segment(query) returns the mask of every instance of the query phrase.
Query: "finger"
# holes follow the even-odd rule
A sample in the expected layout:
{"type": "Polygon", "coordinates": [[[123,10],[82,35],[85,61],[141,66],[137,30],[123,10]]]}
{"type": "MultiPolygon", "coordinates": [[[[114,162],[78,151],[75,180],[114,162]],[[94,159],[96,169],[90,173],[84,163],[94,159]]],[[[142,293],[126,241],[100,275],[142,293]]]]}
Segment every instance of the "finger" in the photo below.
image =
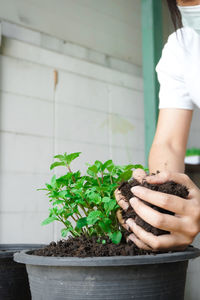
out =
{"type": "Polygon", "coordinates": [[[127,239],[127,241],[131,240],[138,248],[145,250],[152,251],[152,249],[143,242],[140,240],[139,240],[133,233],[129,235],[127,239]]]}
{"type": "Polygon", "coordinates": [[[197,187],[195,185],[189,177],[185,174],[178,173],[172,172],[168,172],[164,171],[164,172],[157,173],[156,175],[151,176],[147,176],[146,179],[147,182],[153,184],[160,184],[164,183],[168,181],[173,181],[180,184],[184,185],[189,189],[193,189],[191,188],[197,187]]]}
{"type": "Polygon", "coordinates": [[[144,182],[143,181],[146,177],[147,176],[146,172],[142,169],[136,169],[133,171],[133,175],[134,179],[135,179],[140,183],[144,182]]]}
{"type": "Polygon", "coordinates": [[[124,219],[122,218],[121,209],[118,209],[116,213],[117,217],[119,222],[123,227],[124,228],[128,231],[129,231],[129,227],[126,223],[124,219]]]}
{"type": "Polygon", "coordinates": [[[182,219],[168,214],[161,213],[146,205],[141,201],[135,197],[130,200],[130,203],[133,208],[139,217],[152,226],[163,230],[176,232],[181,230],[180,229],[184,226],[182,226],[182,219]]]}
{"type": "Polygon", "coordinates": [[[158,236],[156,236],[151,233],[146,231],[135,223],[133,219],[129,219],[125,222],[129,225],[130,228],[137,237],[137,238],[156,251],[166,250],[175,249],[180,248],[178,249],[184,248],[192,242],[188,240],[186,240],[183,236],[179,236],[172,234],[166,234],[158,236]]]}
{"type": "Polygon", "coordinates": [[[123,210],[127,210],[129,206],[129,204],[126,200],[125,198],[117,188],[114,193],[116,200],[118,204],[123,210]]]}
{"type": "Polygon", "coordinates": [[[186,200],[177,196],[164,193],[156,191],[151,190],[144,187],[138,186],[134,186],[136,187],[131,188],[132,193],[139,198],[147,202],[157,206],[175,213],[179,215],[184,215],[186,211],[190,210],[191,206],[191,205],[188,200],[186,200]]]}

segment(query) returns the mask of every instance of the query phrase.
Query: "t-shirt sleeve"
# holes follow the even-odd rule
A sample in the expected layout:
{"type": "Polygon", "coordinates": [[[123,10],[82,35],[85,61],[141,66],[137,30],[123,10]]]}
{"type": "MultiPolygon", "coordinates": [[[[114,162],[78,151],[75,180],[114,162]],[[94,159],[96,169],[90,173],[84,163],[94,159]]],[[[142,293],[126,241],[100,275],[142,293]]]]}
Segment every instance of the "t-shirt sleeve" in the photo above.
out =
{"type": "Polygon", "coordinates": [[[163,49],[161,58],[156,68],[159,84],[160,82],[159,101],[159,109],[166,108],[173,108],[188,109],[193,110],[193,103],[189,94],[186,86],[184,80],[184,49],[179,43],[178,37],[175,32],[169,38],[166,44],[163,49]]]}

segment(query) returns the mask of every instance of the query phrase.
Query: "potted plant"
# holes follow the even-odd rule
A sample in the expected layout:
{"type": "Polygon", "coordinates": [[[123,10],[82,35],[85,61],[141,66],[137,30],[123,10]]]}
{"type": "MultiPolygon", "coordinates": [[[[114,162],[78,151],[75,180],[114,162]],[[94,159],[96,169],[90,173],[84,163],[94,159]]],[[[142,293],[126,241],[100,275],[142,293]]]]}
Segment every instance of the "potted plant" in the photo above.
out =
{"type": "Polygon", "coordinates": [[[16,300],[31,300],[31,296],[26,269],[25,265],[16,263],[13,259],[13,256],[17,251],[40,248],[45,245],[39,244],[0,244],[0,299],[5,300],[3,299],[16,300]]]}
{"type": "Polygon", "coordinates": [[[121,182],[131,179],[133,169],[143,166],[137,165],[116,166],[110,159],[104,163],[97,160],[94,164],[88,166],[87,174],[82,176],[80,171],[72,172],[71,167],[71,162],[81,154],[75,153],[54,156],[58,160],[51,165],[50,169],[60,166],[64,166],[68,169],[66,174],[60,177],[53,176],[50,184],[46,184],[45,190],[49,198],[51,205],[49,216],[42,224],[48,224],[54,221],[60,221],[64,226],[61,231],[62,237],[71,236],[66,240],[51,243],[45,248],[34,251],[24,251],[15,254],[15,261],[26,264],[33,300],[47,299],[52,300],[71,299],[148,299],[155,300],[160,299],[164,300],[173,299],[179,300],[184,299],[184,289],[188,259],[200,256],[200,250],[190,247],[186,251],[154,254],[140,250],[132,243],[126,243],[123,230],[117,221],[116,212],[119,208],[114,197],[114,192],[121,182]]]}

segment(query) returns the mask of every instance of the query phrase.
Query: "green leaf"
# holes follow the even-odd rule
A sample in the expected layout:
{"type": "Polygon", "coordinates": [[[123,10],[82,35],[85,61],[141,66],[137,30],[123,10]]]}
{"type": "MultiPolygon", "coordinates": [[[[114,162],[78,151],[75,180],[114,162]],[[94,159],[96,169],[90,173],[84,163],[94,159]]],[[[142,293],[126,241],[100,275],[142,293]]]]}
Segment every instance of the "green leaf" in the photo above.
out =
{"type": "Polygon", "coordinates": [[[132,176],[132,170],[129,170],[124,172],[119,176],[119,180],[121,180],[128,181],[132,176]]]}
{"type": "Polygon", "coordinates": [[[94,192],[93,192],[89,194],[88,197],[90,201],[90,203],[92,203],[97,204],[97,205],[101,203],[101,196],[98,194],[94,192]]]}
{"type": "Polygon", "coordinates": [[[103,221],[99,221],[98,224],[105,233],[109,233],[111,231],[110,226],[110,225],[112,222],[110,219],[106,218],[105,217],[103,221]]]}
{"type": "Polygon", "coordinates": [[[106,169],[110,168],[112,166],[113,168],[114,165],[112,160],[108,160],[103,164],[102,168],[102,172],[103,171],[106,169]]]}
{"type": "Polygon", "coordinates": [[[137,164],[135,165],[134,166],[135,169],[141,168],[139,169],[144,169],[144,168],[141,164],[137,164]]]}
{"type": "Polygon", "coordinates": [[[69,231],[73,229],[71,226],[71,228],[69,227],[70,228],[65,228],[61,229],[61,235],[62,237],[66,237],[69,232],[69,231]]]}
{"type": "Polygon", "coordinates": [[[64,155],[62,155],[58,154],[60,155],[56,155],[53,157],[59,159],[59,160],[64,162],[65,160],[65,159],[64,155]]]}
{"type": "Polygon", "coordinates": [[[53,190],[53,187],[49,184],[47,183],[45,184],[48,190],[51,191],[53,190]]]}
{"type": "Polygon", "coordinates": [[[52,179],[51,180],[51,186],[55,187],[56,183],[56,175],[53,175],[52,179]]]}
{"type": "Polygon", "coordinates": [[[62,176],[58,178],[57,179],[58,182],[62,182],[66,184],[66,186],[68,181],[70,181],[68,180],[72,178],[72,173],[67,173],[67,174],[62,176]]]}
{"type": "Polygon", "coordinates": [[[42,222],[41,225],[46,225],[52,223],[54,221],[58,220],[58,218],[56,217],[50,216],[52,217],[49,217],[42,222]]]}
{"type": "Polygon", "coordinates": [[[104,209],[105,209],[107,213],[111,211],[115,208],[116,204],[116,200],[115,199],[111,199],[107,197],[104,197],[103,199],[104,205],[104,209]]]}
{"type": "Polygon", "coordinates": [[[76,225],[78,229],[79,227],[79,229],[87,225],[88,225],[87,218],[88,217],[82,217],[84,218],[80,218],[77,222],[76,225]]]}
{"type": "Polygon", "coordinates": [[[133,170],[135,167],[135,165],[131,164],[127,165],[124,167],[124,169],[125,171],[129,170],[133,170]]]}
{"type": "Polygon", "coordinates": [[[104,203],[108,202],[112,199],[108,197],[104,197],[102,200],[103,204],[104,203]]]}
{"type": "Polygon", "coordinates": [[[87,218],[88,225],[93,225],[99,220],[102,215],[101,211],[95,210],[97,211],[94,211],[90,212],[87,218]]]}
{"type": "Polygon", "coordinates": [[[65,163],[63,162],[55,162],[51,164],[50,169],[51,170],[58,166],[65,166],[65,163]]]}
{"type": "Polygon", "coordinates": [[[108,234],[111,240],[114,244],[119,244],[121,242],[122,234],[120,231],[115,231],[117,232],[111,233],[108,234]]]}
{"type": "Polygon", "coordinates": [[[64,154],[65,158],[66,161],[68,165],[70,165],[72,161],[76,159],[76,158],[80,156],[81,152],[75,152],[77,153],[73,153],[68,155],[66,153],[64,154]]]}
{"type": "Polygon", "coordinates": [[[64,203],[64,200],[57,200],[53,202],[53,205],[59,205],[64,203]]]}
{"type": "Polygon", "coordinates": [[[68,194],[69,193],[65,190],[63,190],[59,192],[58,195],[58,196],[62,198],[66,198],[68,194]]]}
{"type": "Polygon", "coordinates": [[[96,160],[94,164],[97,168],[98,171],[102,170],[103,165],[101,161],[97,160],[96,160]]]}
{"type": "Polygon", "coordinates": [[[87,173],[91,176],[96,176],[96,175],[98,172],[98,170],[96,166],[94,165],[89,167],[88,166],[87,173]]]}
{"type": "Polygon", "coordinates": [[[63,215],[66,219],[74,214],[74,212],[68,213],[65,212],[63,215]]]}

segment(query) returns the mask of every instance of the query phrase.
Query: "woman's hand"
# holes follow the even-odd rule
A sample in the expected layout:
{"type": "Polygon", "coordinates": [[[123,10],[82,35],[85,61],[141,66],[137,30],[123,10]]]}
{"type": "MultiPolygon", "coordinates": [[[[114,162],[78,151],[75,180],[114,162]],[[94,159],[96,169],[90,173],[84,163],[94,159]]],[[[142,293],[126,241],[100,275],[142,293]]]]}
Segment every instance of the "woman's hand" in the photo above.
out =
{"type": "MultiPolygon", "coordinates": [[[[135,211],[144,221],[157,228],[171,232],[165,235],[155,236],[151,233],[147,232],[135,223],[133,219],[127,219],[125,226],[129,225],[129,228],[133,233],[129,235],[129,239],[133,241],[138,247],[147,250],[159,251],[166,250],[183,250],[191,243],[200,230],[200,191],[187,175],[176,173],[162,172],[153,176],[145,176],[144,171],[141,176],[140,181],[144,179],[151,184],[161,184],[168,181],[172,181],[186,186],[189,192],[188,199],[184,199],[176,196],[150,190],[146,188],[138,186],[131,188],[135,196],[130,201],[131,206],[133,207],[135,211]],[[175,213],[175,215],[164,214],[156,211],[142,202],[138,198],[157,206],[175,213]]],[[[116,191],[116,197],[119,204],[122,208],[123,198],[120,202],[117,194],[120,191],[116,191]]],[[[138,180],[138,175],[136,172],[136,177],[133,173],[134,178],[138,180]]]]}

